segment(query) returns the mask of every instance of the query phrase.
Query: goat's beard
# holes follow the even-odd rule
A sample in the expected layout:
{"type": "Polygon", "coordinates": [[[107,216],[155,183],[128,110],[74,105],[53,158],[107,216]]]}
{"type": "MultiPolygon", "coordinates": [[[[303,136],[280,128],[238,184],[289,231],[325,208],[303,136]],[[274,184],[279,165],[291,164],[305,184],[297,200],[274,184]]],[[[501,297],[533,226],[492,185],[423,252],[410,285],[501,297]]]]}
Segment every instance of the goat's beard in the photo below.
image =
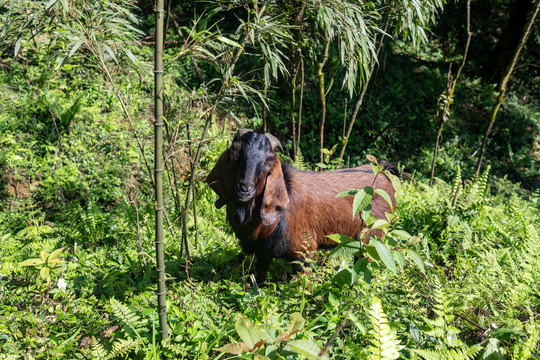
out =
{"type": "Polygon", "coordinates": [[[253,203],[254,199],[253,198],[245,202],[239,202],[239,203],[236,209],[235,215],[238,221],[241,225],[246,225],[244,224],[248,223],[252,216],[253,203]]]}

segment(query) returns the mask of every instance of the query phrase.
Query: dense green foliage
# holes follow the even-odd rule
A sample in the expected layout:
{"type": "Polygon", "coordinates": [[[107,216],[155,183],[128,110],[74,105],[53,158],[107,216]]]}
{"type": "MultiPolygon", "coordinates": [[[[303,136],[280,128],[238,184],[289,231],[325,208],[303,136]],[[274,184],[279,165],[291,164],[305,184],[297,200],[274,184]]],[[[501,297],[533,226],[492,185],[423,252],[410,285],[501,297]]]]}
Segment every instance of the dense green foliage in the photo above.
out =
{"type": "Polygon", "coordinates": [[[483,54],[492,50],[491,37],[503,36],[493,28],[503,26],[514,2],[473,1],[473,26],[477,42],[456,93],[439,152],[435,186],[427,186],[433,149],[437,100],[445,90],[447,65],[461,58],[463,41],[462,4],[448,4],[438,19],[443,2],[400,1],[367,3],[333,0],[309,3],[300,32],[295,19],[304,1],[280,2],[221,1],[213,3],[186,1],[169,7],[165,60],[165,241],[170,337],[167,343],[160,342],[158,330],[154,244],[154,206],[152,178],[153,84],[151,70],[153,10],[143,3],[139,9],[128,1],[54,1],[0,1],[0,282],[0,359],[64,358],[209,359],[217,358],[446,359],[527,359],[540,357],[540,195],[539,190],[539,69],[524,64],[537,62],[540,46],[538,31],[530,40],[505,101],[486,155],[487,169],[475,180],[473,165],[494,96],[483,54]],[[398,194],[396,215],[386,227],[390,236],[371,243],[367,257],[354,264],[348,250],[319,254],[310,271],[287,280],[290,263],[275,261],[267,285],[257,290],[250,278],[254,259],[243,254],[222,212],[214,208],[215,195],[202,181],[239,127],[267,128],[285,144],[284,158],[295,157],[296,165],[306,168],[342,166],[335,151],[348,142],[344,164],[367,163],[366,154],[398,162],[406,175],[398,194]],[[318,134],[321,111],[317,70],[324,47],[324,29],[330,29],[329,60],[323,67],[326,80],[325,164],[318,164],[318,134]],[[344,142],[345,124],[364,85],[368,87],[350,138],[344,142]],[[297,122],[302,108],[299,151],[293,154],[291,107],[297,122]],[[385,23],[387,32],[376,67],[371,68],[385,23]],[[357,39],[349,38],[362,19],[366,25],[357,39]],[[354,8],[354,16],[336,16],[342,8],[354,8]],[[432,34],[426,28],[437,21],[432,34]],[[294,71],[299,76],[291,86],[294,71]]]}

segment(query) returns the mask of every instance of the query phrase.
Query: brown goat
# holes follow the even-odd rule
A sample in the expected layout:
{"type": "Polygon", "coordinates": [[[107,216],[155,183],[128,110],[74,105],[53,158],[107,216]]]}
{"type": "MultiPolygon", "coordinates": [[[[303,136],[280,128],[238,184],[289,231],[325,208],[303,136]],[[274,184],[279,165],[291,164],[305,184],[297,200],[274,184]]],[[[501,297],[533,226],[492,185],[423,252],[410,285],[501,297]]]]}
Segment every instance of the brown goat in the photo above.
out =
{"type": "MultiPolygon", "coordinates": [[[[271,261],[275,258],[304,261],[307,251],[314,251],[321,247],[332,247],[338,244],[325,236],[331,234],[340,233],[358,239],[364,224],[359,216],[352,218],[352,196],[336,197],[338,193],[350,189],[359,189],[369,186],[385,190],[389,194],[395,209],[395,191],[389,178],[382,173],[376,178],[369,164],[355,168],[324,172],[302,171],[286,164],[282,164],[273,149],[279,142],[271,135],[258,134],[252,131],[240,130],[237,134],[231,147],[222,154],[205,181],[220,196],[215,205],[219,208],[226,204],[227,219],[239,239],[243,251],[257,255],[257,280],[260,284],[265,281],[271,261]]],[[[372,202],[372,215],[379,219],[385,219],[385,212],[391,211],[387,202],[376,193],[372,202]]],[[[382,235],[375,230],[374,234],[378,236],[382,235]]]]}

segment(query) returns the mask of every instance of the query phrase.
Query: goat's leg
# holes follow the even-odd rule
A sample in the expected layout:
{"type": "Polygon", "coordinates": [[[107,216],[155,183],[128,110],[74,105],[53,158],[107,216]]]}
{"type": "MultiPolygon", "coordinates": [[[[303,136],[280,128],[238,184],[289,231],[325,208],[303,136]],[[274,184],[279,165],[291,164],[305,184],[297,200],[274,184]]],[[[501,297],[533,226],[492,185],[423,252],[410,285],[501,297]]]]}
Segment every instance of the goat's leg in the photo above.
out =
{"type": "Polygon", "coordinates": [[[260,284],[264,283],[266,281],[267,275],[268,270],[272,261],[272,257],[264,257],[266,256],[259,257],[258,255],[257,265],[256,263],[257,277],[257,283],[260,284]]]}

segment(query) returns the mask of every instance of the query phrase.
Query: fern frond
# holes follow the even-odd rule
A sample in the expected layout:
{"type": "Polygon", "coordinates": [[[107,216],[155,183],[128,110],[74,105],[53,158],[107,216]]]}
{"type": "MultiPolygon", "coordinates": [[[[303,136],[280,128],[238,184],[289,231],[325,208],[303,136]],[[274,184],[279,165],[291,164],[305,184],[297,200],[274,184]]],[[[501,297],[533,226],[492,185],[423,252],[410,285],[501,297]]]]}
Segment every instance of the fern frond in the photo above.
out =
{"type": "Polygon", "coordinates": [[[474,346],[455,349],[447,349],[445,348],[437,350],[429,349],[413,349],[412,351],[417,354],[421,356],[424,360],[472,360],[479,353],[482,348],[478,345],[474,345],[474,346]]]}
{"type": "Polygon", "coordinates": [[[138,331],[146,322],[141,323],[141,318],[131,309],[129,307],[113,298],[112,298],[110,302],[111,308],[113,313],[117,319],[123,326],[124,332],[125,330],[130,338],[135,339],[141,339],[141,336],[138,331]]]}
{"type": "Polygon", "coordinates": [[[371,307],[369,311],[369,316],[373,326],[373,330],[371,331],[373,338],[371,341],[371,346],[367,347],[370,354],[370,359],[375,360],[398,359],[400,356],[400,352],[404,347],[397,338],[397,336],[392,332],[388,323],[387,317],[382,308],[380,299],[374,297],[371,307]]]}
{"type": "Polygon", "coordinates": [[[106,358],[107,360],[115,358],[119,356],[123,356],[125,357],[143,343],[140,339],[117,339],[113,344],[111,350],[106,358]]]}
{"type": "Polygon", "coordinates": [[[94,337],[92,337],[91,358],[94,359],[99,360],[106,359],[108,355],[108,352],[102,344],[94,337]]]}
{"type": "Polygon", "coordinates": [[[307,167],[303,156],[300,149],[298,149],[295,160],[292,165],[297,168],[302,170],[306,170],[306,166],[307,167]]]}

